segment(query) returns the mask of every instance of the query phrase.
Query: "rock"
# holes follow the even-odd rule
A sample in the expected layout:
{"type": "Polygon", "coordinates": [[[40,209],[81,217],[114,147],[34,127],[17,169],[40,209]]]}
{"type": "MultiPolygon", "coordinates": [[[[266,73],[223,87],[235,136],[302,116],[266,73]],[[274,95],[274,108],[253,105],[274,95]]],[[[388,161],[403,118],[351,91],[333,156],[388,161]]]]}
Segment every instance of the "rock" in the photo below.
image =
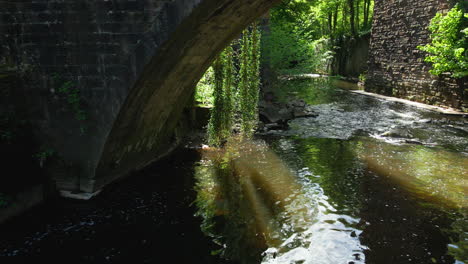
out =
{"type": "Polygon", "coordinates": [[[265,131],[266,129],[266,124],[260,120],[257,124],[257,130],[260,131],[265,131]]]}
{"type": "MultiPolygon", "coordinates": [[[[312,108],[303,100],[292,100],[286,104],[275,103],[262,101],[259,104],[259,112],[260,120],[268,126],[277,127],[281,129],[287,128],[288,126],[287,122],[292,119],[302,117],[315,117],[319,115],[312,110],[312,108]],[[278,124],[276,125],[269,125],[271,124],[278,124]]],[[[264,127],[266,130],[275,128],[264,127]]]]}
{"type": "Polygon", "coordinates": [[[267,101],[260,100],[258,103],[258,107],[259,109],[268,108],[271,103],[269,102],[265,102],[267,101]]]}
{"type": "Polygon", "coordinates": [[[259,110],[260,120],[265,123],[275,123],[289,120],[293,118],[293,114],[290,110],[284,109],[268,108],[263,109],[259,110]]]}
{"type": "Polygon", "coordinates": [[[294,117],[292,111],[292,109],[288,109],[286,104],[274,103],[270,102],[260,101],[259,104],[259,110],[260,120],[265,123],[274,123],[283,122],[291,119],[294,117]]]}
{"type": "Polygon", "coordinates": [[[291,112],[292,111],[286,108],[283,108],[279,110],[278,113],[280,115],[286,116],[287,115],[289,116],[291,112]]]}
{"type": "Polygon", "coordinates": [[[419,141],[415,140],[405,140],[404,142],[409,144],[422,145],[423,145],[423,143],[419,141]]]}
{"type": "Polygon", "coordinates": [[[389,131],[385,132],[379,135],[383,137],[401,138],[413,138],[413,136],[410,132],[405,129],[400,129],[396,128],[389,131]]]}
{"type": "Polygon", "coordinates": [[[387,131],[383,133],[378,136],[385,137],[396,137],[396,133],[395,135],[394,133],[390,131],[387,131]]]}
{"type": "Polygon", "coordinates": [[[318,115],[318,114],[313,112],[301,109],[295,109],[293,113],[293,114],[295,118],[304,117],[317,117],[318,115]]]}
{"type": "Polygon", "coordinates": [[[281,130],[285,128],[284,125],[285,124],[275,123],[271,123],[269,124],[265,124],[265,128],[268,130],[281,130]]]}
{"type": "Polygon", "coordinates": [[[100,193],[101,191],[102,190],[98,190],[92,193],[84,192],[75,192],[64,190],[60,190],[60,194],[62,197],[75,199],[82,200],[89,200],[100,193]]]}
{"type": "Polygon", "coordinates": [[[297,107],[304,108],[306,106],[306,102],[303,100],[295,100],[289,103],[288,104],[289,107],[295,107],[293,108],[297,107]]]}
{"type": "Polygon", "coordinates": [[[263,97],[263,98],[262,102],[264,100],[266,102],[273,102],[277,100],[275,95],[273,94],[275,93],[270,92],[266,92],[263,97]]]}
{"type": "Polygon", "coordinates": [[[431,123],[434,121],[431,119],[421,119],[423,120],[419,120],[418,123],[431,123]]]}

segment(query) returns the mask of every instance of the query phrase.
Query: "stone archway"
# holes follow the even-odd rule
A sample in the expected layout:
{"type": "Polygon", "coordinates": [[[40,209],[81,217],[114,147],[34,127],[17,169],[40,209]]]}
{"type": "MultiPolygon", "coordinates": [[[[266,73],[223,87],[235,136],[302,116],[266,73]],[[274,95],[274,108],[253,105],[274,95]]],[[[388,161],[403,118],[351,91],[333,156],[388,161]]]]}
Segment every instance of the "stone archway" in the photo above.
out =
{"type": "Polygon", "coordinates": [[[94,177],[86,179],[81,185],[82,191],[93,192],[110,182],[136,168],[144,166],[166,151],[171,146],[174,129],[185,105],[192,93],[197,82],[209,66],[216,55],[248,25],[266,12],[277,1],[271,0],[205,0],[196,6],[189,16],[176,28],[171,37],[158,51],[145,68],[129,94],[118,116],[108,137],[94,177]]]}
{"type": "Polygon", "coordinates": [[[108,183],[152,161],[170,148],[175,126],[185,104],[198,80],[216,55],[249,24],[268,10],[277,0],[116,0],[102,1],[70,0],[31,1],[0,1],[0,66],[7,65],[25,74],[24,94],[32,113],[31,122],[36,126],[35,135],[40,143],[57,154],[50,169],[58,189],[63,191],[93,193],[108,183]],[[86,115],[77,117],[81,112],[86,115]]]}

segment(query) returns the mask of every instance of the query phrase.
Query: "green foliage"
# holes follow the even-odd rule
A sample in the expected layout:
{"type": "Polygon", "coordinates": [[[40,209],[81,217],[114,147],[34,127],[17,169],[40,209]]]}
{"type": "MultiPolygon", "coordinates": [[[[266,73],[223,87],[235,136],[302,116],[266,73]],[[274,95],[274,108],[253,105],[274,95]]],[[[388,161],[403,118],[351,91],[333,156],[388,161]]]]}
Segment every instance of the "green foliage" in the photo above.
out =
{"type": "Polygon", "coordinates": [[[241,133],[247,137],[252,136],[258,120],[257,104],[258,104],[260,80],[259,72],[260,58],[260,33],[255,22],[250,31],[249,29],[244,30],[241,42],[240,67],[240,78],[239,82],[240,96],[239,96],[241,120],[241,133]]]}
{"type": "Polygon", "coordinates": [[[278,71],[285,71],[289,69],[295,69],[299,68],[309,72],[310,68],[310,63],[312,60],[311,52],[312,48],[310,42],[285,28],[281,26],[271,25],[271,32],[269,36],[265,37],[266,42],[264,48],[267,50],[272,68],[278,71]]]}
{"type": "Polygon", "coordinates": [[[209,144],[218,146],[228,138],[231,133],[233,120],[233,101],[232,97],[233,83],[233,50],[231,46],[228,46],[218,57],[212,65],[213,73],[213,81],[212,85],[213,89],[213,97],[214,107],[211,112],[210,120],[208,126],[208,142],[209,144]]]}
{"type": "Polygon", "coordinates": [[[240,131],[244,136],[248,137],[252,136],[256,126],[258,117],[257,107],[259,95],[260,78],[259,74],[260,62],[260,43],[261,35],[256,23],[248,29],[244,30],[240,43],[236,41],[229,46],[217,57],[210,70],[208,70],[198,84],[195,97],[197,101],[204,104],[209,103],[213,105],[210,120],[208,126],[208,144],[216,146],[222,145],[232,133],[234,129],[235,121],[235,117],[240,127],[240,131]],[[240,50],[236,53],[234,47],[238,47],[240,45],[240,50]]]}
{"type": "Polygon", "coordinates": [[[419,46],[417,48],[430,54],[424,60],[431,63],[433,67],[430,71],[431,74],[436,75],[440,75],[446,72],[451,73],[451,76],[457,78],[468,76],[468,27],[467,23],[468,17],[468,13],[464,13],[458,4],[446,14],[438,13],[436,15],[431,21],[429,28],[431,32],[431,38],[432,42],[423,46],[419,46]]]}
{"type": "Polygon", "coordinates": [[[70,109],[73,113],[76,120],[80,122],[80,134],[84,134],[86,129],[83,122],[87,120],[87,116],[86,112],[82,109],[80,92],[74,83],[70,81],[66,81],[61,78],[59,74],[55,73],[52,77],[54,84],[58,86],[57,88],[57,92],[65,101],[70,109]]]}
{"type": "Polygon", "coordinates": [[[4,208],[8,206],[11,202],[11,198],[7,195],[5,194],[0,192],[0,208],[4,208]]]}
{"type": "Polygon", "coordinates": [[[34,158],[37,159],[38,162],[40,167],[42,168],[47,160],[54,155],[55,151],[53,149],[47,148],[42,148],[39,152],[33,155],[34,158]]]}
{"type": "Polygon", "coordinates": [[[214,73],[212,67],[210,67],[205,73],[201,79],[198,83],[196,87],[195,96],[195,100],[199,105],[204,106],[212,107],[214,103],[213,91],[213,87],[212,84],[214,81],[214,73]]]}
{"type": "Polygon", "coordinates": [[[374,3],[373,0],[290,0],[284,2],[272,10],[271,15],[270,32],[265,38],[264,51],[269,54],[268,59],[274,70],[281,74],[302,73],[306,72],[327,73],[333,56],[333,39],[343,35],[361,35],[370,30],[374,3]]]}
{"type": "Polygon", "coordinates": [[[266,43],[264,47],[270,55],[270,63],[272,68],[280,74],[318,73],[324,74],[327,73],[334,54],[332,45],[329,39],[325,38],[309,41],[300,38],[300,37],[283,30],[274,28],[272,31],[270,36],[266,38],[268,42],[266,43]]]}
{"type": "Polygon", "coordinates": [[[225,59],[224,88],[223,101],[224,99],[224,111],[225,111],[224,115],[223,124],[222,128],[226,136],[230,136],[234,120],[234,81],[235,75],[234,77],[235,72],[234,65],[234,50],[232,45],[225,49],[224,53],[225,59]]]}
{"type": "Polygon", "coordinates": [[[448,248],[448,253],[453,256],[455,259],[460,261],[460,263],[467,262],[468,260],[468,215],[466,215],[466,209],[463,213],[463,211],[460,213],[465,215],[459,217],[458,219],[453,222],[451,226],[454,232],[453,237],[456,237],[449,243],[456,246],[448,248]]]}
{"type": "Polygon", "coordinates": [[[359,76],[359,81],[361,82],[365,82],[367,78],[367,73],[361,73],[359,76]]]}
{"type": "Polygon", "coordinates": [[[272,22],[275,23],[283,24],[293,30],[307,39],[316,40],[326,36],[332,38],[343,35],[355,35],[361,32],[370,31],[372,18],[374,2],[373,0],[290,0],[284,2],[272,11],[272,22]]]}
{"type": "Polygon", "coordinates": [[[333,98],[337,96],[337,91],[333,83],[337,79],[325,77],[327,78],[305,78],[285,79],[281,79],[276,82],[274,87],[275,95],[278,99],[279,102],[285,103],[285,104],[294,100],[302,99],[309,105],[327,104],[327,103],[331,102],[333,98]]]}

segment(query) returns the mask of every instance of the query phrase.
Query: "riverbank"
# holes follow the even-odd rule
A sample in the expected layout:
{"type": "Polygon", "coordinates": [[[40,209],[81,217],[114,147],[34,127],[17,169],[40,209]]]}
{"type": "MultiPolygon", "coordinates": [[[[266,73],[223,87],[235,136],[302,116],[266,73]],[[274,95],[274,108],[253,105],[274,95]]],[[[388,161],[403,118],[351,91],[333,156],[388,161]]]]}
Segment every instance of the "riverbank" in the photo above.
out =
{"type": "Polygon", "coordinates": [[[395,102],[400,103],[435,112],[446,115],[450,115],[468,117],[468,113],[460,111],[456,109],[452,108],[445,108],[437,106],[431,105],[426,104],[399,98],[387,96],[382,95],[364,91],[362,90],[350,90],[351,93],[353,93],[372,97],[384,100],[391,102],[395,102]]]}

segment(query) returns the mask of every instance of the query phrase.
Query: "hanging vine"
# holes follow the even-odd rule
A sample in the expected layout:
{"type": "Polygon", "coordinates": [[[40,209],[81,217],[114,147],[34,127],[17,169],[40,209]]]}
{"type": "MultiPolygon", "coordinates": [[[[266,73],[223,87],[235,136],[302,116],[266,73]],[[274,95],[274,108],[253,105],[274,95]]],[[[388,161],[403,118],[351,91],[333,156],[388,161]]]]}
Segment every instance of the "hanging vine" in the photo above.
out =
{"type": "Polygon", "coordinates": [[[248,128],[251,130],[246,130],[245,133],[248,137],[252,136],[258,122],[258,103],[259,97],[260,77],[260,73],[259,69],[260,65],[260,31],[258,30],[257,23],[253,23],[252,29],[250,37],[251,41],[250,46],[251,51],[250,55],[249,80],[249,98],[250,104],[248,109],[249,113],[249,120],[245,121],[248,122],[250,127],[248,128]]]}
{"type": "Polygon", "coordinates": [[[235,124],[234,117],[238,117],[237,122],[240,127],[240,132],[243,137],[251,137],[255,130],[258,119],[258,112],[257,107],[259,95],[260,75],[259,77],[260,54],[260,32],[256,23],[244,31],[239,42],[240,46],[238,54],[234,50],[234,43],[228,47],[217,57],[212,66],[213,77],[211,84],[213,88],[213,107],[208,127],[208,144],[220,147],[231,135],[235,124]],[[236,61],[239,67],[234,66],[236,61]],[[233,88],[237,85],[237,89],[233,88]]]}
{"type": "Polygon", "coordinates": [[[255,22],[250,29],[244,30],[241,42],[239,83],[240,95],[239,102],[240,100],[241,126],[241,132],[243,136],[248,137],[252,136],[258,120],[258,112],[257,107],[258,103],[260,79],[259,75],[260,53],[260,33],[255,22]]]}
{"type": "Polygon", "coordinates": [[[233,124],[233,82],[234,74],[233,55],[233,50],[231,46],[229,46],[216,59],[212,66],[214,74],[214,87],[213,92],[214,102],[214,106],[211,111],[211,115],[208,127],[208,143],[211,145],[220,145],[230,136],[233,124]]]}
{"type": "Polygon", "coordinates": [[[224,91],[224,103],[225,107],[223,123],[223,129],[226,133],[226,137],[230,136],[234,122],[234,103],[233,99],[234,71],[234,50],[231,44],[224,52],[225,56],[224,67],[225,71],[224,91]]]}
{"type": "Polygon", "coordinates": [[[248,121],[250,118],[249,106],[250,102],[249,97],[249,69],[250,45],[249,30],[247,29],[243,31],[242,35],[240,51],[240,59],[239,82],[239,110],[241,118],[240,120],[241,130],[241,134],[246,134],[246,131],[250,131],[250,122],[248,121]]]}
{"type": "Polygon", "coordinates": [[[224,108],[223,99],[223,64],[222,60],[223,54],[222,54],[217,57],[212,66],[214,74],[214,88],[213,92],[214,102],[214,108],[212,109],[210,118],[208,126],[208,143],[211,145],[219,145],[221,142],[223,137],[222,134],[222,124],[224,108]]]}

